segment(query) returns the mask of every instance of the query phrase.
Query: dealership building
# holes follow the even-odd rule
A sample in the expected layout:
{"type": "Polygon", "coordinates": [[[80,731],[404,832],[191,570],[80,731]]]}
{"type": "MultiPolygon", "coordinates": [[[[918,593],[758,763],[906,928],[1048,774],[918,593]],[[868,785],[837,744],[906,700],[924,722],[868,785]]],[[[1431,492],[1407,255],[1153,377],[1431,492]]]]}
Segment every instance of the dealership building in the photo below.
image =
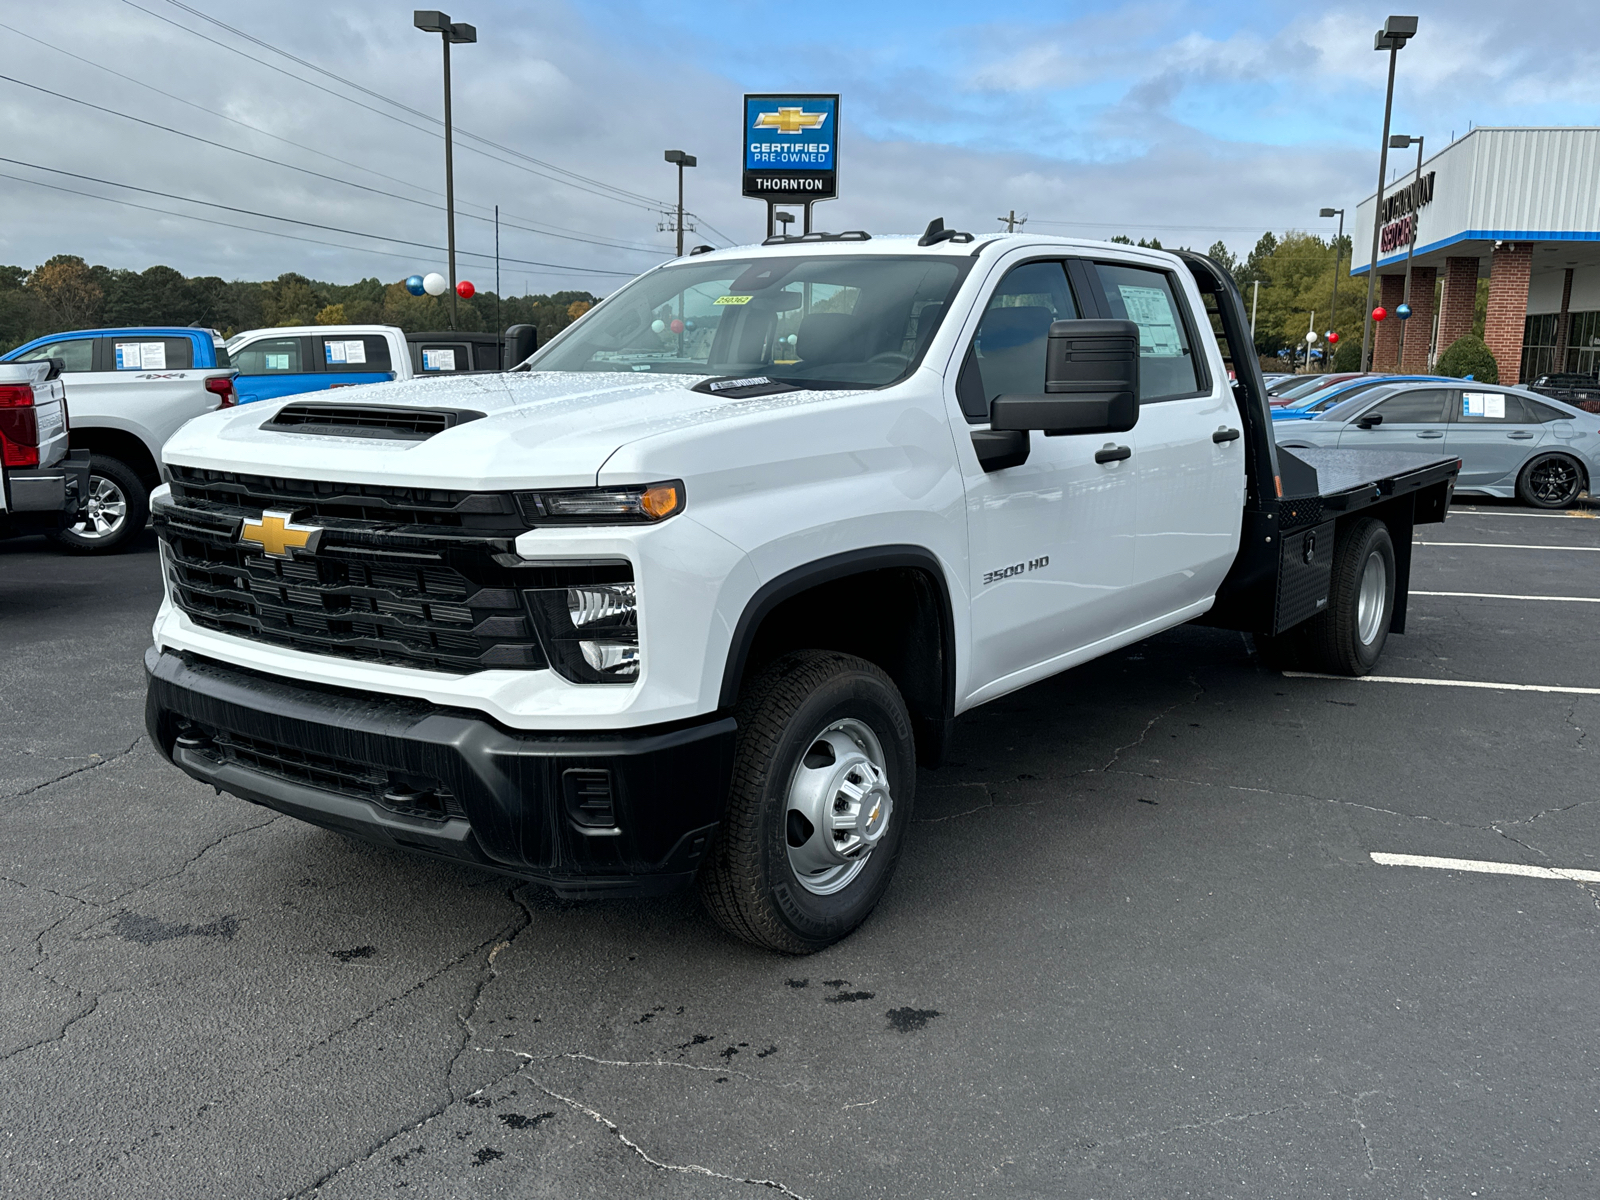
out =
{"type": "MultiPolygon", "coordinates": [[[[1562,128],[1477,128],[1425,160],[1420,170],[1403,171],[1386,184],[1380,231],[1377,302],[1392,314],[1403,299],[1408,246],[1413,246],[1410,310],[1401,362],[1400,321],[1392,317],[1375,325],[1374,370],[1425,372],[1435,356],[1472,329],[1478,281],[1489,280],[1485,340],[1496,358],[1501,383],[1524,381],[1556,369],[1592,373],[1600,369],[1600,128],[1562,128]]],[[[1370,196],[1356,209],[1352,273],[1364,278],[1370,269],[1376,196],[1370,196]]]]}

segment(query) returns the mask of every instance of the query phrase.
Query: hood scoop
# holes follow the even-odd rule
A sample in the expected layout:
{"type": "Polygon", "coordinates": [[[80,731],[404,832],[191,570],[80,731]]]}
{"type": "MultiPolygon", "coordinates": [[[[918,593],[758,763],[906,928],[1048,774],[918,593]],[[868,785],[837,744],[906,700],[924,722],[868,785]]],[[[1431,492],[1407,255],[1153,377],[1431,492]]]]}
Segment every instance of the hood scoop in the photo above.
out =
{"type": "Polygon", "coordinates": [[[299,402],[286,405],[259,428],[267,431],[328,436],[353,437],[420,442],[451,428],[484,417],[484,413],[472,410],[422,408],[407,406],[299,402]]]}

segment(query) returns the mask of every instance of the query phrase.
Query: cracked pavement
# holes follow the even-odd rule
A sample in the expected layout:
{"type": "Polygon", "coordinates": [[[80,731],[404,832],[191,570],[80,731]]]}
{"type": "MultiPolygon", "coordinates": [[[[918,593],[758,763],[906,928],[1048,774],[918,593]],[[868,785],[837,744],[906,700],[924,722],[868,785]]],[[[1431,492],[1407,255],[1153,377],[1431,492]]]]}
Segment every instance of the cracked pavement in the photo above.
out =
{"type": "MultiPolygon", "coordinates": [[[[0,544],[0,620],[10,637],[0,702],[9,733],[0,751],[0,1196],[37,1197],[753,1197],[1581,1197],[1600,1193],[1596,886],[1373,866],[1371,850],[1600,869],[1600,801],[1593,740],[1600,698],[1287,679],[1260,669],[1238,634],[1187,626],[991,704],[962,718],[949,766],[922,774],[901,871],[877,915],[847,942],[809,959],[780,959],[726,940],[690,899],[569,903],[517,881],[369,848],[204,789],[161,762],[142,737],[142,653],[159,591],[152,543],[113,561],[70,559],[23,539],[0,544]]],[[[1584,605],[1419,597],[1381,667],[1385,674],[1600,687],[1584,605]]],[[[1413,586],[1424,590],[1600,596],[1591,568],[1552,553],[1419,547],[1413,586]]],[[[1509,505],[1453,514],[1447,539],[1600,545],[1600,522],[1520,519],[1509,505]]]]}

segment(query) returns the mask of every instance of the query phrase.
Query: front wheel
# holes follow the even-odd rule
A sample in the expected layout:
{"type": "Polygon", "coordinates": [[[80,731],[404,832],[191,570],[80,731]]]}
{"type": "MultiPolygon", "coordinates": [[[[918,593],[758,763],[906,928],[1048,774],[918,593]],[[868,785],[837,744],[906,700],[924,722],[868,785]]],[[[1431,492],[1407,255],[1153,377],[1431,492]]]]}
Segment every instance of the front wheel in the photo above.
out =
{"type": "Polygon", "coordinates": [[[1547,509],[1567,508],[1575,502],[1583,488],[1584,480],[1582,468],[1571,456],[1556,451],[1535,456],[1519,474],[1517,485],[1519,499],[1531,506],[1547,509]]]}
{"type": "Polygon", "coordinates": [[[755,945],[789,954],[811,954],[845,937],[868,918],[888,887],[909,824],[915,783],[915,751],[910,718],[896,686],[881,669],[862,659],[829,651],[800,651],[779,658],[747,688],[736,713],[739,728],[728,811],[700,877],[700,894],[712,917],[728,931],[755,945]]]}

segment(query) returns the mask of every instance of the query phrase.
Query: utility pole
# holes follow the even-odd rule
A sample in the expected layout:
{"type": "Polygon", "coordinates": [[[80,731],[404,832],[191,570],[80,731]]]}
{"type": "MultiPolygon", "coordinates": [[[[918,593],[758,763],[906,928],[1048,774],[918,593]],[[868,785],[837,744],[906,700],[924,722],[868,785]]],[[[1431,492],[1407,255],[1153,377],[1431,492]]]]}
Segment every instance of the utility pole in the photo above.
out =
{"type": "Polygon", "coordinates": [[[682,257],[684,250],[684,169],[697,167],[697,158],[680,150],[668,150],[664,152],[664,160],[678,167],[678,192],[675,227],[676,233],[676,255],[682,257]]]}
{"type": "Polygon", "coordinates": [[[1379,240],[1382,221],[1383,194],[1387,167],[1387,157],[1397,56],[1398,52],[1417,31],[1417,17],[1390,15],[1375,36],[1374,49],[1389,51],[1388,77],[1382,134],[1377,191],[1374,211],[1371,256],[1369,265],[1366,310],[1364,314],[1361,370],[1364,374],[1371,364],[1372,319],[1378,270],[1379,240]]]}
{"type": "Polygon", "coordinates": [[[1007,214],[996,219],[1007,226],[1007,233],[1015,233],[1029,220],[1026,214],[1019,218],[1012,208],[1007,214]]]}
{"type": "Polygon", "coordinates": [[[476,27],[463,23],[452,23],[448,15],[436,10],[414,10],[414,26],[420,30],[442,34],[443,53],[445,159],[447,210],[447,238],[451,325],[455,329],[457,314],[457,284],[453,192],[453,130],[451,106],[451,70],[450,47],[452,43],[476,43],[476,27]]]}

